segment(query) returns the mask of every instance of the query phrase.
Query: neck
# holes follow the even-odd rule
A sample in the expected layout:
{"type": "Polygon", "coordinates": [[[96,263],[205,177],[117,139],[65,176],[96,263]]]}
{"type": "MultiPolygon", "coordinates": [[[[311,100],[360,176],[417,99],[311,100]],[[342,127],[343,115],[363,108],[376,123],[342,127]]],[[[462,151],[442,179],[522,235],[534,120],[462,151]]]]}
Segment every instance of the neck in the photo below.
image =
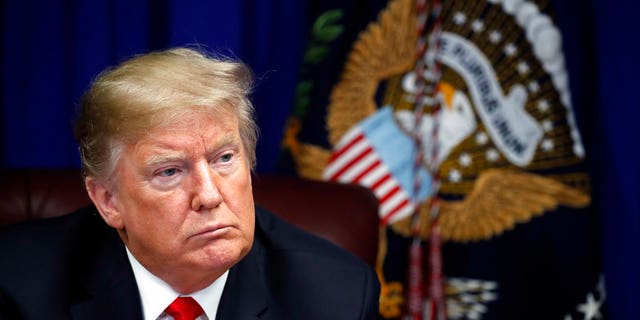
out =
{"type": "Polygon", "coordinates": [[[120,231],[120,235],[132,257],[136,262],[150,273],[164,282],[174,290],[182,295],[187,295],[201,290],[207,287],[213,283],[231,267],[211,268],[201,268],[193,266],[177,266],[169,261],[162,259],[155,259],[152,257],[142,255],[133,248],[127,244],[126,232],[120,231]]]}
{"type": "Polygon", "coordinates": [[[170,275],[163,276],[153,273],[157,276],[171,286],[174,290],[182,295],[187,295],[201,290],[209,286],[217,280],[224,272],[219,273],[215,273],[215,276],[212,276],[213,273],[208,274],[206,277],[196,278],[192,273],[187,270],[188,275],[180,276],[175,273],[170,275]]]}

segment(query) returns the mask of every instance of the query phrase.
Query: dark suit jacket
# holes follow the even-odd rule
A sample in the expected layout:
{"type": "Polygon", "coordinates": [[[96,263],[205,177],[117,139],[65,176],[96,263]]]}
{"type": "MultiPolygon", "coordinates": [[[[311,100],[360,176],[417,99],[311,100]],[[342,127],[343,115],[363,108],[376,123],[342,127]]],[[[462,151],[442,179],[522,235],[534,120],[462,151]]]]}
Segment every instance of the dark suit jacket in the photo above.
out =
{"type": "MultiPolygon", "coordinates": [[[[127,258],[124,246],[115,231],[104,223],[92,206],[62,217],[33,222],[13,227],[0,233],[0,319],[142,319],[141,304],[134,275],[127,258]]],[[[299,230],[264,210],[257,209],[255,239],[250,253],[230,270],[218,311],[218,319],[377,319],[379,286],[376,275],[367,264],[326,241],[299,230]]]]}

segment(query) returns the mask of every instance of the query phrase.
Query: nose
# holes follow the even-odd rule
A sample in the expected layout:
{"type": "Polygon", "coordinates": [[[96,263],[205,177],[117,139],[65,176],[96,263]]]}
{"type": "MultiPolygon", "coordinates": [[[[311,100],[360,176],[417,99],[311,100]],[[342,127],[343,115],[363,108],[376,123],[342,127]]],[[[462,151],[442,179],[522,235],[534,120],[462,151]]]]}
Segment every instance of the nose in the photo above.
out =
{"type": "Polygon", "coordinates": [[[197,166],[193,173],[193,195],[191,201],[192,210],[197,211],[216,208],[224,201],[216,182],[216,175],[207,163],[206,165],[197,166]]]}

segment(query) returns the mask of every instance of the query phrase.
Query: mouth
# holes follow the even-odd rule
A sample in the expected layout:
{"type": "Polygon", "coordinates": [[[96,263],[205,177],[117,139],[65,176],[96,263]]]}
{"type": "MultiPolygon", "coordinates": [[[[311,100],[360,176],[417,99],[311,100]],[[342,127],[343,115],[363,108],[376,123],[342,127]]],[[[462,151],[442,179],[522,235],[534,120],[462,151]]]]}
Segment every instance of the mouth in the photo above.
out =
{"type": "Polygon", "coordinates": [[[213,226],[208,226],[199,230],[188,238],[192,238],[203,237],[211,238],[215,238],[219,237],[223,235],[231,230],[231,226],[229,225],[217,225],[213,226]]]}

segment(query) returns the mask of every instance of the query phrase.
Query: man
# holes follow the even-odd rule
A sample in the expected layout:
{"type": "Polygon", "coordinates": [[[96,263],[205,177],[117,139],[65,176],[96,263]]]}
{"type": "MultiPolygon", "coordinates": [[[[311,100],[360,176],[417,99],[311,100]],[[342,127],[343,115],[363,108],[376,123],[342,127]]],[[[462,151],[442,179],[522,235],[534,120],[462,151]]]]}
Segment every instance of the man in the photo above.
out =
{"type": "Polygon", "coordinates": [[[135,57],[100,75],[82,99],[76,127],[87,191],[94,205],[62,217],[23,225],[5,232],[0,238],[0,318],[15,319],[362,319],[377,318],[379,285],[374,272],[362,262],[325,241],[300,231],[265,211],[254,207],[251,183],[251,170],[255,163],[256,126],[253,120],[253,109],[248,97],[251,87],[251,73],[244,64],[209,57],[193,49],[179,48],[135,57]]]}

